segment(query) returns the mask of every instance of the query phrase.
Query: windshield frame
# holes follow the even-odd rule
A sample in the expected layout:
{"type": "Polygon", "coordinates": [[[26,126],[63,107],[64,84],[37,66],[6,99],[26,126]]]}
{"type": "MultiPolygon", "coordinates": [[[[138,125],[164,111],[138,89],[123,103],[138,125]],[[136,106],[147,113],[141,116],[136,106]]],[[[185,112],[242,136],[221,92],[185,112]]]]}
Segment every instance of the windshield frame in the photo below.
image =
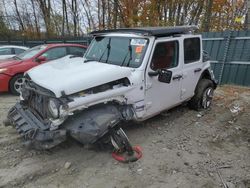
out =
{"type": "MultiPolygon", "coordinates": [[[[103,63],[112,65],[125,67],[130,68],[140,68],[142,65],[143,64],[146,53],[147,53],[150,42],[150,39],[148,37],[136,36],[131,36],[125,35],[127,36],[117,35],[98,35],[93,38],[87,50],[84,55],[85,62],[89,62],[94,61],[99,63],[103,63]],[[109,61],[111,60],[108,60],[107,63],[105,58],[102,58],[101,60],[98,58],[94,59],[89,57],[87,57],[87,55],[92,48],[96,38],[99,38],[97,37],[110,38],[112,41],[112,38],[126,38],[131,42],[132,39],[142,39],[146,40],[146,43],[144,47],[145,48],[142,53],[140,59],[138,66],[135,67],[131,66],[127,66],[127,63],[124,63],[122,66],[122,61],[124,57],[121,57],[121,61],[120,64],[116,64],[109,61]]],[[[130,44],[130,46],[133,46],[131,43],[130,44]]]]}

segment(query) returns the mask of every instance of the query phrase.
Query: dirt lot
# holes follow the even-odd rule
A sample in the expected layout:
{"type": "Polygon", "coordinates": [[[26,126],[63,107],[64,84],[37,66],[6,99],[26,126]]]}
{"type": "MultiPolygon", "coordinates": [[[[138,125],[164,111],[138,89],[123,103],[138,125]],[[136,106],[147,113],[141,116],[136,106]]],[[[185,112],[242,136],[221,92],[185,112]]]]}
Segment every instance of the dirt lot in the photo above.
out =
{"type": "MultiPolygon", "coordinates": [[[[135,124],[131,123],[125,130],[134,145],[140,145],[143,149],[143,158],[135,163],[125,164],[116,162],[111,156],[111,151],[107,150],[89,149],[71,140],[68,141],[55,148],[48,151],[41,151],[29,150],[23,147],[21,143],[21,139],[13,128],[9,127],[0,126],[0,187],[84,187],[107,188],[129,188],[152,187],[173,188],[177,187],[192,188],[198,187],[210,188],[223,187],[223,181],[228,184],[229,188],[237,187],[242,188],[250,188],[250,89],[244,88],[225,86],[217,90],[214,102],[212,107],[209,111],[201,112],[191,111],[184,105],[164,113],[141,124],[135,124]],[[65,163],[69,164],[69,168],[65,168],[65,163]]],[[[0,95],[0,123],[5,118],[7,111],[15,102],[18,98],[8,95],[0,95]]]]}

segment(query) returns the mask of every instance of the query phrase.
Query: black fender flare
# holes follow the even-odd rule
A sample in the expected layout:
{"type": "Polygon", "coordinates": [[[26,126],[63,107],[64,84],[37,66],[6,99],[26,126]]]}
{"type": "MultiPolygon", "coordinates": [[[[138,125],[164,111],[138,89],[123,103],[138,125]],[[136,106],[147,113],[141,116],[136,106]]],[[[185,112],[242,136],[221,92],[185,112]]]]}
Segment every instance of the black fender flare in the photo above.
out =
{"type": "Polygon", "coordinates": [[[201,74],[196,86],[196,88],[198,84],[201,79],[208,79],[212,81],[214,85],[214,89],[216,89],[218,84],[218,81],[216,80],[212,71],[211,68],[207,68],[206,70],[205,68],[201,74]]]}

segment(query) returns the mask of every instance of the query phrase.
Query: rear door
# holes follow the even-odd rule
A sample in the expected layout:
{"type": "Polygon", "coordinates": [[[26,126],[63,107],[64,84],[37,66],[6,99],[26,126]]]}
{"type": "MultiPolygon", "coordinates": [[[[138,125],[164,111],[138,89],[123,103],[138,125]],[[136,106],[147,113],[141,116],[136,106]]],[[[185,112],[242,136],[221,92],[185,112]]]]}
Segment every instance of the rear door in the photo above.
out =
{"type": "Polygon", "coordinates": [[[202,41],[200,36],[188,36],[184,38],[183,43],[183,55],[184,55],[183,59],[184,63],[183,68],[183,79],[181,92],[181,96],[182,100],[185,100],[190,98],[194,95],[194,91],[202,72],[202,64],[203,66],[202,59],[202,51],[201,47],[202,45],[202,41]]]}
{"type": "Polygon", "coordinates": [[[180,98],[182,78],[182,63],[180,60],[180,41],[177,39],[158,39],[155,44],[153,51],[152,56],[146,71],[146,89],[145,94],[146,112],[146,116],[152,116],[166,109],[168,109],[180,103],[180,98]],[[150,76],[148,72],[156,72],[162,69],[166,69],[172,72],[172,77],[170,83],[164,83],[159,81],[157,76],[150,76]]]}

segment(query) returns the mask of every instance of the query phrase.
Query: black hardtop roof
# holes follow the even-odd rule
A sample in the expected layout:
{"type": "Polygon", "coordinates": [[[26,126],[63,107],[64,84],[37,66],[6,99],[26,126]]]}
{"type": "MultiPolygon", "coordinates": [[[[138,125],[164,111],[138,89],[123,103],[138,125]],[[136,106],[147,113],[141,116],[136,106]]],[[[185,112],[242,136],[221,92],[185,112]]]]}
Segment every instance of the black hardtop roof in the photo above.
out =
{"type": "Polygon", "coordinates": [[[126,28],[115,29],[103,30],[94,31],[89,34],[96,36],[111,33],[130,33],[137,34],[145,36],[151,36],[162,37],[174,35],[179,34],[186,34],[194,31],[198,29],[198,27],[196,26],[191,25],[189,26],[184,26],[166,27],[152,27],[126,28]]]}

